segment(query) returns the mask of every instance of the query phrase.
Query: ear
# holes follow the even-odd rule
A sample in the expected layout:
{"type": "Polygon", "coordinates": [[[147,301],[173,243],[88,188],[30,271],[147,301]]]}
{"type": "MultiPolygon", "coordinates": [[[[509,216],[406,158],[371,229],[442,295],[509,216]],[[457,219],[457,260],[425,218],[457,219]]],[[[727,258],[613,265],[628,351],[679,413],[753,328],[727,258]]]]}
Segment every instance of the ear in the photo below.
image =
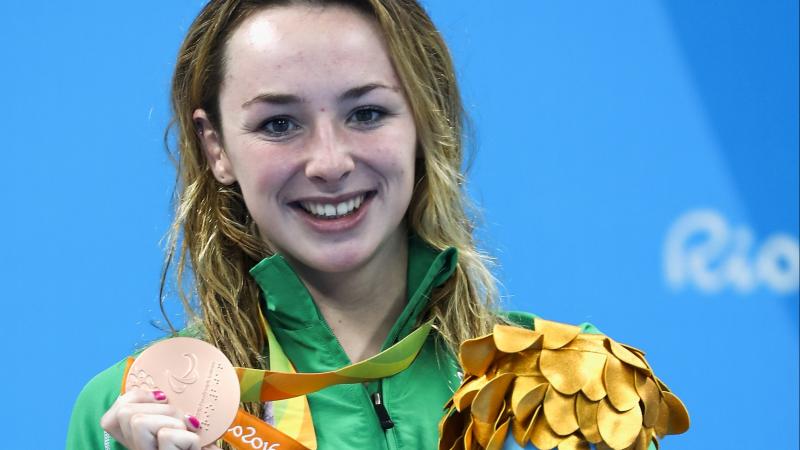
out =
{"type": "Polygon", "coordinates": [[[221,183],[227,185],[233,184],[236,180],[232,165],[223,147],[222,142],[221,135],[212,125],[205,110],[201,109],[196,109],[193,113],[193,120],[195,125],[195,129],[199,139],[210,168],[215,178],[221,183]]]}

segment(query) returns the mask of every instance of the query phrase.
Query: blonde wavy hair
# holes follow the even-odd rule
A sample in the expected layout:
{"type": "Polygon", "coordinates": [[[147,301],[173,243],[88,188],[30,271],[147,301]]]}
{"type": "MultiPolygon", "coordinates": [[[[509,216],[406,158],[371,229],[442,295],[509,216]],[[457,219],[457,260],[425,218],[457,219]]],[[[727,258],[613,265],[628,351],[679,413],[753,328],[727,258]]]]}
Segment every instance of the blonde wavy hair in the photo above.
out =
{"type": "MultiPolygon", "coordinates": [[[[473,222],[467,212],[469,206],[463,191],[465,181],[461,170],[463,151],[463,111],[451,58],[442,38],[423,8],[415,0],[211,0],[202,10],[191,26],[180,49],[172,83],[173,120],[168,130],[175,129],[178,145],[177,158],[176,212],[170,231],[161,289],[172,271],[180,297],[191,319],[200,324],[203,336],[220,349],[238,366],[264,367],[265,336],[259,321],[260,289],[247,270],[274,252],[261,238],[247,210],[237,185],[224,186],[214,178],[205,158],[192,116],[194,109],[203,108],[216,129],[220,130],[219,92],[225,69],[225,43],[236,27],[256,11],[269,7],[299,4],[310,5],[342,5],[354,8],[376,20],[387,42],[390,56],[412,109],[422,156],[418,163],[415,188],[406,219],[408,228],[435,249],[457,247],[459,255],[456,273],[445,284],[432,292],[425,318],[434,318],[438,332],[451,351],[463,340],[487,333],[498,319],[494,312],[496,295],[494,280],[488,268],[488,258],[477,250],[473,237],[473,222]]],[[[250,405],[248,409],[258,411],[258,405],[250,405]]]]}

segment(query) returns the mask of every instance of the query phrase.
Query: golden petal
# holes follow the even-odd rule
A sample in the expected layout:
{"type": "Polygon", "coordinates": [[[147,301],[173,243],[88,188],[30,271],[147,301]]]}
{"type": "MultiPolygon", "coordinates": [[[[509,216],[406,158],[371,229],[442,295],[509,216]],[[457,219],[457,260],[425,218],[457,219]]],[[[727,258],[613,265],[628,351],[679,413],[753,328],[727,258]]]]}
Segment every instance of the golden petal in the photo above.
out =
{"type": "Polygon", "coordinates": [[[639,397],[635,387],[634,370],[624,365],[614,357],[608,357],[605,365],[604,378],[604,384],[608,395],[608,399],[617,410],[623,412],[631,409],[638,405],[639,397]]]}
{"type": "Polygon", "coordinates": [[[464,436],[460,436],[457,441],[455,441],[451,447],[450,446],[449,450],[463,450],[465,449],[464,440],[464,436]]]}
{"type": "Polygon", "coordinates": [[[516,353],[527,349],[542,339],[542,334],[538,332],[519,327],[502,325],[494,325],[493,336],[496,348],[502,352],[509,353],[516,353]]]}
{"type": "Polygon", "coordinates": [[[573,434],[561,442],[558,446],[558,450],[590,450],[589,444],[578,436],[573,434]]]}
{"type": "Polygon", "coordinates": [[[523,447],[527,445],[528,442],[530,442],[534,427],[535,423],[535,419],[539,414],[543,415],[543,406],[539,406],[533,414],[529,421],[529,422],[525,431],[525,436],[523,447]]]}
{"type": "Polygon", "coordinates": [[[646,445],[645,445],[644,449],[640,449],[641,445],[642,445],[643,439],[644,428],[642,428],[633,443],[629,446],[624,449],[625,450],[647,450],[646,445]]]}
{"type": "Polygon", "coordinates": [[[604,344],[605,340],[609,338],[602,335],[580,334],[573,340],[563,347],[564,349],[579,350],[606,355],[605,354],[609,353],[604,344]]]}
{"type": "Polygon", "coordinates": [[[527,422],[527,420],[534,411],[541,403],[549,385],[544,378],[536,377],[519,376],[515,379],[513,389],[511,395],[511,407],[514,415],[518,421],[527,422]]]}
{"type": "Polygon", "coordinates": [[[479,375],[484,375],[495,356],[496,352],[492,335],[490,334],[483,337],[467,340],[462,343],[460,348],[459,357],[462,367],[467,374],[479,375]]]}
{"type": "Polygon", "coordinates": [[[556,448],[563,439],[563,438],[554,432],[549,425],[545,417],[543,407],[539,407],[534,413],[531,424],[530,439],[533,444],[539,449],[546,450],[556,448]]]}
{"type": "Polygon", "coordinates": [[[519,375],[541,375],[539,368],[539,364],[540,350],[532,350],[528,350],[512,354],[499,354],[504,356],[495,358],[493,367],[496,367],[497,373],[513,373],[519,375]]]}
{"type": "Polygon", "coordinates": [[[463,411],[465,408],[470,406],[476,395],[488,382],[485,376],[479,378],[475,378],[464,384],[456,391],[452,398],[453,404],[459,411],[463,411]]]}
{"type": "Polygon", "coordinates": [[[627,364],[644,370],[648,370],[648,366],[640,359],[633,353],[614,341],[609,338],[607,341],[610,347],[611,352],[618,358],[623,362],[627,364]]]}
{"type": "Polygon", "coordinates": [[[658,416],[654,427],[657,437],[663,437],[668,434],[669,428],[670,414],[669,407],[662,395],[660,400],[658,412],[658,416]]]}
{"type": "Polygon", "coordinates": [[[670,391],[670,390],[666,384],[659,378],[657,376],[653,375],[653,376],[661,391],[670,391]]]}
{"type": "Polygon", "coordinates": [[[529,422],[525,421],[521,421],[514,419],[511,423],[511,428],[512,434],[515,440],[520,447],[524,447],[527,443],[529,439],[529,434],[527,434],[527,430],[529,426],[529,422]]]}
{"type": "Polygon", "coordinates": [[[597,443],[602,441],[597,422],[597,413],[599,406],[599,401],[591,401],[582,395],[578,395],[576,403],[576,413],[580,429],[581,432],[588,441],[592,443],[597,443]]]}
{"type": "Polygon", "coordinates": [[[652,431],[647,428],[641,428],[639,435],[633,445],[631,450],[648,450],[650,442],[652,438],[652,431]]]}
{"type": "Polygon", "coordinates": [[[498,427],[492,435],[488,444],[486,447],[486,450],[502,450],[504,444],[507,437],[509,425],[510,425],[511,420],[509,417],[503,424],[498,427]]]}
{"type": "Polygon", "coordinates": [[[588,398],[594,401],[598,401],[606,397],[607,393],[604,385],[603,378],[606,363],[605,362],[600,372],[597,376],[592,376],[584,385],[581,390],[588,398]]]}
{"type": "Polygon", "coordinates": [[[464,416],[467,414],[462,414],[452,409],[450,413],[446,414],[440,422],[439,425],[439,450],[448,450],[452,447],[453,443],[457,441],[459,436],[461,436],[464,429],[464,416]]]}
{"type": "Polygon", "coordinates": [[[576,395],[571,395],[567,396],[560,393],[551,386],[547,390],[543,403],[545,416],[549,425],[558,435],[567,436],[571,434],[579,428],[578,421],[576,414],[576,395]]]}
{"type": "Polygon", "coordinates": [[[466,420],[468,421],[464,436],[463,445],[464,443],[464,449],[468,450],[472,450],[474,446],[474,428],[473,426],[474,422],[471,416],[466,420]]]}
{"type": "Polygon", "coordinates": [[[508,406],[508,402],[504,401],[502,406],[501,411],[496,420],[494,424],[494,428],[495,430],[500,427],[503,423],[511,417],[511,412],[508,406]]]}
{"type": "Polygon", "coordinates": [[[681,434],[687,431],[690,425],[690,421],[686,407],[679,398],[670,392],[663,392],[663,397],[669,409],[668,434],[681,434]]]}
{"type": "Polygon", "coordinates": [[[649,377],[635,370],[635,384],[636,390],[644,406],[643,421],[644,427],[653,427],[657,419],[661,396],[660,392],[655,382],[649,377]]]}
{"type": "Polygon", "coordinates": [[[478,392],[478,390],[471,390],[469,391],[458,391],[457,394],[459,395],[458,398],[454,397],[454,406],[459,412],[464,410],[470,407],[474,399],[478,392]]]}
{"type": "Polygon", "coordinates": [[[631,352],[635,354],[645,365],[647,365],[648,369],[651,369],[650,366],[645,357],[646,356],[645,352],[637,348],[624,344],[619,344],[621,345],[631,352]]]}
{"type": "Polygon", "coordinates": [[[544,349],[541,353],[539,364],[543,374],[558,391],[564,394],[575,394],[592,379],[601,377],[606,358],[606,356],[596,353],[565,349],[553,350],[544,349]]]}
{"type": "Polygon", "coordinates": [[[617,411],[608,400],[602,400],[599,405],[597,418],[599,430],[604,442],[614,449],[624,449],[634,443],[642,427],[642,413],[640,407],[635,407],[623,412],[617,411]]]}
{"type": "Polygon", "coordinates": [[[493,424],[501,412],[503,406],[506,393],[515,376],[509,373],[501,375],[489,381],[477,394],[472,403],[471,412],[474,418],[486,423],[493,424]]]}
{"type": "Polygon", "coordinates": [[[474,441],[478,443],[482,447],[480,448],[485,448],[488,444],[491,437],[494,432],[494,424],[481,421],[474,418],[473,416],[472,430],[472,434],[474,441]]]}
{"type": "Polygon", "coordinates": [[[534,329],[544,335],[543,340],[543,347],[547,349],[557,349],[562,347],[571,342],[574,338],[580,334],[581,330],[579,327],[545,320],[538,318],[534,318],[534,329]]]}

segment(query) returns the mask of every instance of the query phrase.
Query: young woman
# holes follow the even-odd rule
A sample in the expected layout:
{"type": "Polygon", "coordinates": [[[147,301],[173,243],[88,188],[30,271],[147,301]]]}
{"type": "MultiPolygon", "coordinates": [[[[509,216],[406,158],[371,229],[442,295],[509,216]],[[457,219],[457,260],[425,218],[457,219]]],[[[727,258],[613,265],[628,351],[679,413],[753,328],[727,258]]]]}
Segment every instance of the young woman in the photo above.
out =
{"type": "MultiPolygon", "coordinates": [[[[495,288],[484,258],[475,247],[462,188],[462,109],[449,52],[424,10],[413,0],[210,0],[193,23],[180,50],[171,89],[178,143],[179,193],[167,263],[174,263],[178,286],[192,285],[191,293],[183,296],[188,312],[199,306],[189,331],[220,349],[236,367],[265,369],[275,355],[284,355],[298,373],[330,372],[374,356],[412,333],[421,323],[432,320],[435,327],[408,368],[370,382],[334,385],[306,396],[318,449],[437,449],[443,410],[466,374],[465,384],[442,426],[443,448],[470,448],[473,435],[482,448],[498,448],[498,442],[538,442],[542,448],[588,448],[585,441],[641,449],[651,446],[653,433],[679,432],[689,421],[669,413],[683,408],[654,377],[638,352],[598,338],[577,338],[591,329],[536,322],[537,336],[510,330],[495,336],[496,351],[489,337],[471,341],[472,357],[455,358],[460,343],[489,333],[503,320],[494,306],[495,288]],[[507,360],[486,373],[492,354],[528,355],[531,361],[507,360]],[[525,368],[514,386],[522,395],[505,393],[516,374],[501,373],[510,367],[525,368]],[[474,425],[461,419],[472,398],[494,401],[475,401],[474,425]],[[556,350],[572,345],[561,360],[556,350]],[[513,405],[501,403],[507,394],[513,405]]],[[[176,409],[163,391],[133,390],[119,395],[126,362],[121,362],[98,375],[85,387],[74,408],[67,449],[199,450],[198,418],[176,409]]],[[[258,402],[244,406],[266,422],[274,422],[276,404],[258,402]]],[[[532,316],[509,315],[531,329],[532,316]]]]}
{"type": "MultiPolygon", "coordinates": [[[[180,50],[173,80],[172,99],[179,145],[179,193],[169,257],[177,263],[178,278],[191,273],[204,339],[221,349],[236,366],[263,368],[266,338],[258,317],[263,312],[285,352],[300,373],[331,370],[368,358],[411,332],[419,322],[433,317],[437,329],[410,368],[378,383],[335,386],[308,396],[319,449],[393,448],[435,448],[441,409],[459,383],[452,353],[461,341],[490,332],[497,319],[493,311],[494,286],[483,256],[476,250],[462,189],[462,109],[449,53],[433,24],[417,2],[396,0],[302,1],[211,0],[194,21],[180,50]],[[395,426],[386,432],[375,418],[372,395],[380,389],[395,426]]],[[[67,448],[196,449],[193,419],[167,405],[161,394],[132,391],[118,398],[123,366],[119,363],[89,382],[75,406],[67,448]]],[[[250,405],[250,410],[262,414],[262,405],[250,405]]]]}

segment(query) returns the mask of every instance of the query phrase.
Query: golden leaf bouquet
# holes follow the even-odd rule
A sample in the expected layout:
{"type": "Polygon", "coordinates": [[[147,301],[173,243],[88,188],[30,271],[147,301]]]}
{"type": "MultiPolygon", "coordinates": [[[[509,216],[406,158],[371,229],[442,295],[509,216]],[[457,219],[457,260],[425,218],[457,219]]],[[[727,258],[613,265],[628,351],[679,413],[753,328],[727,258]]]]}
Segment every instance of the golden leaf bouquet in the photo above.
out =
{"type": "Polygon", "coordinates": [[[497,325],[492,334],[466,341],[461,345],[459,357],[464,373],[462,384],[445,407],[447,411],[439,426],[439,450],[501,450],[509,437],[524,449],[529,443],[541,450],[589,449],[591,443],[595,449],[616,449],[646,450],[652,441],[658,449],[658,440],[666,435],[684,433],[689,427],[688,412],[682,403],[653,372],[640,350],[618,343],[603,335],[582,333],[580,328],[536,318],[535,331],[511,326],[497,325]]]}

